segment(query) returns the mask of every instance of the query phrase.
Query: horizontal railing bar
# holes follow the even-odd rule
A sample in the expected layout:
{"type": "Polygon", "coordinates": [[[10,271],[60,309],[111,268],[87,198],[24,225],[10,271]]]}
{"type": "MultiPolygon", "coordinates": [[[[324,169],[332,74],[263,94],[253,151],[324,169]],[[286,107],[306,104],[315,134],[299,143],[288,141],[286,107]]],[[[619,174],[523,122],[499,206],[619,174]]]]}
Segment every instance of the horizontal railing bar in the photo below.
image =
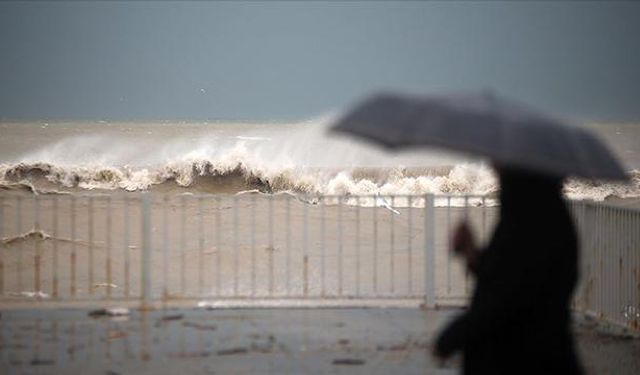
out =
{"type": "MultiPolygon", "coordinates": [[[[163,193],[151,191],[151,197],[187,197],[191,199],[203,199],[208,198],[231,199],[235,198],[241,200],[245,198],[249,201],[251,196],[259,196],[269,199],[287,199],[304,200],[308,198],[328,200],[333,199],[339,199],[344,200],[360,198],[382,198],[386,199],[395,198],[419,198],[424,197],[430,193],[418,194],[341,194],[303,193],[286,193],[282,192],[270,193],[265,192],[236,194],[228,193],[163,193]]],[[[51,201],[67,197],[103,199],[114,198],[120,198],[137,201],[149,191],[114,191],[112,192],[80,192],[58,193],[37,193],[38,200],[51,201]]],[[[564,200],[570,205],[585,205],[589,207],[599,207],[618,210],[622,212],[640,213],[640,208],[622,206],[604,201],[597,201],[586,199],[569,199],[564,200]]],[[[437,199],[494,199],[499,205],[499,199],[489,194],[485,195],[479,194],[432,194],[437,199]]],[[[3,196],[19,195],[24,197],[24,192],[12,191],[3,191],[3,196]]],[[[437,206],[437,208],[459,208],[456,206],[448,206],[437,206]]],[[[151,199],[155,204],[161,200],[151,199]]]]}
{"type": "MultiPolygon", "coordinates": [[[[80,192],[58,193],[39,193],[33,195],[45,200],[52,199],[56,197],[60,198],[73,196],[83,198],[104,198],[125,197],[131,199],[139,198],[143,195],[149,193],[153,196],[165,196],[197,198],[218,197],[226,198],[259,196],[273,198],[285,198],[296,199],[308,197],[311,198],[336,199],[347,198],[384,198],[397,197],[395,198],[423,197],[432,193],[412,194],[334,194],[310,193],[286,193],[282,192],[270,193],[265,192],[229,193],[164,193],[149,191],[136,191],[132,192],[124,191],[114,191],[109,193],[99,192],[80,192]]],[[[433,194],[437,198],[443,197],[480,199],[485,198],[492,198],[491,196],[478,194],[433,194]]],[[[24,193],[7,191],[2,195],[20,195],[24,196],[24,193]]]]}
{"type": "MultiPolygon", "coordinates": [[[[204,301],[245,300],[357,300],[361,299],[376,300],[380,299],[387,300],[403,300],[424,299],[424,294],[391,295],[380,294],[376,295],[360,294],[362,295],[350,294],[334,295],[330,294],[324,295],[317,294],[283,295],[250,295],[224,296],[218,296],[214,294],[200,295],[192,295],[161,297],[153,298],[150,302],[155,302],[204,301]]],[[[139,302],[140,297],[132,297],[97,298],[83,297],[71,299],[59,298],[52,298],[28,300],[17,298],[0,298],[3,303],[8,303],[2,307],[10,307],[11,303],[20,304],[36,304],[39,306],[51,302],[97,303],[112,303],[139,302]]],[[[448,297],[444,299],[460,299],[465,297],[448,297]]]]}
{"type": "MultiPolygon", "coordinates": [[[[472,194],[432,193],[410,194],[334,194],[291,192],[277,192],[273,193],[263,192],[215,193],[193,193],[189,192],[179,193],[170,193],[156,192],[147,190],[129,191],[115,190],[109,192],[75,191],[60,193],[40,192],[36,194],[32,194],[42,200],[50,200],[73,196],[79,198],[104,198],[125,197],[129,199],[135,199],[147,194],[164,197],[165,196],[197,198],[218,197],[225,198],[259,196],[272,198],[286,198],[297,199],[306,197],[330,199],[351,198],[372,198],[379,197],[386,198],[390,197],[403,198],[411,198],[422,197],[431,194],[436,198],[447,198],[492,199],[499,200],[499,197],[492,194],[472,194]]],[[[626,211],[639,212],[638,208],[623,206],[605,201],[598,201],[587,199],[575,199],[565,198],[566,202],[595,206],[604,207],[626,211]]],[[[3,191],[1,195],[6,196],[19,195],[24,197],[25,192],[19,191],[3,191]]]]}

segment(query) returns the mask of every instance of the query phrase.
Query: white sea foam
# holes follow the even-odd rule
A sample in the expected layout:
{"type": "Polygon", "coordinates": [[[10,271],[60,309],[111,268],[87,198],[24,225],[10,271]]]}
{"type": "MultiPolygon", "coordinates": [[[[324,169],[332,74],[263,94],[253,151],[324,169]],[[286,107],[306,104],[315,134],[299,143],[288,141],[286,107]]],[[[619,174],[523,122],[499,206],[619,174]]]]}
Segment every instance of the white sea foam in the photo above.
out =
{"type": "MultiPolygon", "coordinates": [[[[129,191],[146,190],[169,183],[174,183],[180,187],[214,192],[226,181],[235,181],[235,192],[253,189],[271,193],[288,191],[296,193],[340,195],[403,195],[442,194],[492,196],[499,190],[497,179],[491,169],[481,164],[462,164],[454,166],[446,173],[417,175],[410,169],[396,168],[367,171],[368,177],[356,177],[358,170],[344,170],[336,172],[319,169],[309,169],[297,167],[265,168],[252,165],[247,159],[237,160],[229,158],[220,161],[195,159],[172,162],[155,168],[137,168],[129,166],[65,166],[43,163],[0,164],[0,185],[6,188],[28,187],[28,190],[47,192],[51,188],[41,185],[45,182],[67,188],[116,190],[120,189],[129,191]]],[[[570,180],[565,184],[564,191],[569,198],[601,201],[609,197],[630,198],[640,198],[640,172],[634,170],[632,183],[626,184],[598,183],[570,180]]]]}
{"type": "MultiPolygon", "coordinates": [[[[4,188],[27,188],[33,192],[52,191],[59,187],[68,189],[145,190],[169,186],[196,191],[235,193],[244,190],[256,189],[268,193],[287,192],[313,194],[348,195],[376,195],[466,194],[493,197],[499,188],[496,177],[490,168],[479,162],[472,163],[451,155],[431,154],[387,154],[376,148],[350,139],[327,137],[325,118],[308,124],[292,124],[274,127],[259,127],[235,131],[233,126],[219,128],[215,131],[176,135],[174,128],[157,127],[154,137],[130,137],[126,128],[124,134],[92,134],[64,138],[23,155],[17,160],[0,164],[0,186],[4,188]]],[[[640,197],[640,171],[633,171],[631,184],[596,183],[571,180],[566,183],[564,191],[569,198],[603,200],[609,197],[632,198],[640,197]]]]}

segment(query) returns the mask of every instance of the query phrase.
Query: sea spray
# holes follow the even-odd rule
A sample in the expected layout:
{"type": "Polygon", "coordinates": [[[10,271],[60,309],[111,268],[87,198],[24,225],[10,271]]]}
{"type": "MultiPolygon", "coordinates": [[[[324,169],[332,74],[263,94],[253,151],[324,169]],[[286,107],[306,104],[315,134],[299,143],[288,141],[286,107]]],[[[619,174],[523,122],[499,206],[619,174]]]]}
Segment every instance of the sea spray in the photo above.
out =
{"type": "MultiPolygon", "coordinates": [[[[291,192],[296,194],[375,195],[465,194],[494,197],[499,188],[495,174],[488,166],[457,157],[419,152],[390,154],[370,145],[345,137],[327,136],[327,119],[319,119],[310,122],[291,124],[124,124],[109,126],[87,125],[88,133],[63,137],[24,151],[21,155],[5,158],[0,165],[0,187],[6,189],[23,189],[35,192],[69,192],[77,190],[113,190],[136,191],[145,190],[218,193],[231,193],[255,189],[265,193],[291,192]]],[[[635,170],[630,184],[621,184],[568,180],[563,190],[569,198],[601,200],[611,197],[640,198],[640,172],[635,170]]],[[[52,125],[47,131],[54,131],[57,125],[52,125]]],[[[28,125],[22,124],[15,131],[28,125]]]]}
{"type": "MultiPolygon", "coordinates": [[[[396,168],[386,168],[361,170],[357,168],[346,170],[294,167],[286,166],[279,170],[272,165],[267,167],[252,165],[247,159],[235,160],[227,158],[222,161],[195,159],[173,162],[155,167],[110,166],[96,165],[62,166],[40,162],[34,163],[0,164],[0,187],[7,189],[25,188],[33,192],[51,191],[53,187],[84,190],[124,190],[128,191],[149,190],[165,187],[194,191],[235,193],[243,190],[256,189],[268,193],[273,193],[286,191],[304,194],[355,195],[406,195],[439,194],[495,196],[499,189],[497,178],[490,168],[482,164],[462,164],[454,166],[444,173],[441,168],[428,169],[396,168]]],[[[565,195],[572,199],[588,199],[600,201],[610,197],[640,198],[640,171],[633,171],[630,184],[595,182],[569,179],[564,187],[565,195]]]]}

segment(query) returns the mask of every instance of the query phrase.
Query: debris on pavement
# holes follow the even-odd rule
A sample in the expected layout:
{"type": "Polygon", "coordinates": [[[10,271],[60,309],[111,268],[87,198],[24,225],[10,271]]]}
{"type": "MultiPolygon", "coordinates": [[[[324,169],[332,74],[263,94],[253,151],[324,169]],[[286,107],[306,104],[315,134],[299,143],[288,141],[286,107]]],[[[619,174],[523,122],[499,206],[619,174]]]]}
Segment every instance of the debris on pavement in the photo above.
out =
{"type": "Polygon", "coordinates": [[[199,330],[211,331],[215,331],[217,328],[217,326],[212,324],[205,324],[188,321],[184,321],[186,322],[183,322],[183,326],[193,328],[199,330]]]}
{"type": "Polygon", "coordinates": [[[166,315],[161,318],[162,321],[170,321],[179,320],[184,318],[184,315],[182,314],[174,314],[172,315],[166,315]]]}
{"type": "Polygon", "coordinates": [[[334,359],[332,363],[334,365],[364,365],[365,361],[361,359],[349,358],[337,358],[339,359],[334,359]]]}
{"type": "Polygon", "coordinates": [[[50,366],[55,364],[55,361],[48,359],[36,359],[38,358],[31,360],[30,365],[35,366],[50,366]]]}
{"type": "Polygon", "coordinates": [[[239,347],[235,348],[225,349],[220,350],[215,353],[219,356],[228,355],[235,355],[248,354],[249,350],[245,347],[239,347]]]}
{"type": "Polygon", "coordinates": [[[116,317],[127,316],[131,315],[130,309],[123,307],[109,307],[111,308],[106,308],[89,311],[88,315],[92,317],[116,317]]]}

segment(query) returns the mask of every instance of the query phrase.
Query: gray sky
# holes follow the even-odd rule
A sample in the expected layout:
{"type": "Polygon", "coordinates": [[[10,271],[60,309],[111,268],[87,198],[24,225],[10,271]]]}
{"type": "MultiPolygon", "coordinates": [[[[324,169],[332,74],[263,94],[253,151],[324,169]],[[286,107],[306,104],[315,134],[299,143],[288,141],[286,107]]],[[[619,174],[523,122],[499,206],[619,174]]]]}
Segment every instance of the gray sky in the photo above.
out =
{"type": "Polygon", "coordinates": [[[241,3],[221,2],[155,3],[145,2],[54,3],[0,3],[0,118],[126,119],[195,119],[286,120],[311,118],[345,106],[373,90],[390,89],[418,92],[492,88],[544,109],[579,118],[634,121],[640,118],[640,3],[541,2],[437,3],[432,2],[276,3],[271,2],[241,3]]]}

